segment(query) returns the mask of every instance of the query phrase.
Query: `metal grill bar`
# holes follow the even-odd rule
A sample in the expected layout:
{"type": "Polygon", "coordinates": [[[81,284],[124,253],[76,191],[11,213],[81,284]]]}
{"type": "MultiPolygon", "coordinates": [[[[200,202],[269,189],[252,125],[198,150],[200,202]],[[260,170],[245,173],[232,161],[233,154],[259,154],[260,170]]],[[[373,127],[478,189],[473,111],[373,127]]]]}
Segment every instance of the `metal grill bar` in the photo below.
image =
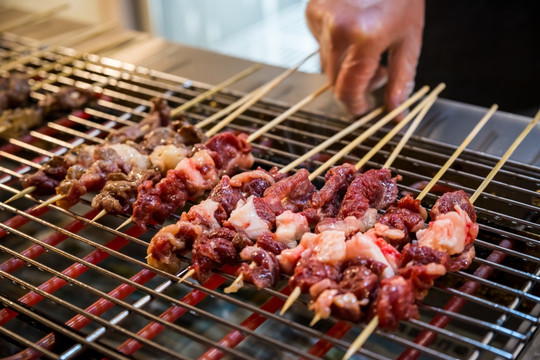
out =
{"type": "MultiPolygon", "coordinates": [[[[1,171],[15,178],[37,166],[53,153],[61,154],[69,147],[87,140],[95,142],[103,141],[99,136],[134,115],[145,116],[144,110],[149,104],[147,98],[153,94],[162,94],[165,89],[171,91],[168,99],[177,105],[200,93],[207,85],[193,82],[190,88],[178,86],[188,80],[92,55],[83,55],[80,60],[65,61],[61,68],[55,68],[55,62],[74,54],[66,49],[66,53],[48,51],[28,62],[29,69],[42,66],[45,60],[54,69],[65,74],[58,76],[47,71],[41,74],[52,83],[44,85],[40,91],[58,91],[57,84],[76,84],[82,87],[90,86],[103,97],[97,102],[101,108],[87,108],[84,113],[71,114],[78,121],[49,124],[48,131],[57,131],[71,141],[60,142],[51,134],[42,135],[35,133],[23,143],[12,143],[11,148],[0,153],[1,158],[23,165],[15,170],[0,166],[1,171]],[[47,142],[54,147],[45,154],[26,145],[38,139],[47,142]],[[21,148],[41,155],[31,161],[24,155],[15,155],[21,148]],[[88,129],[86,135],[77,128],[81,126],[88,129]],[[133,111],[132,103],[140,106],[133,111]]],[[[484,287],[515,296],[515,303],[506,306],[442,286],[437,286],[433,292],[441,291],[491,310],[495,309],[503,315],[496,321],[485,321],[473,314],[447,314],[445,310],[426,303],[423,307],[425,311],[451,316],[452,319],[489,330],[482,342],[471,339],[454,329],[441,331],[422,321],[408,322],[416,327],[435,331],[441,336],[471,346],[477,354],[484,353],[498,354],[506,358],[514,358],[517,353],[504,350],[498,345],[491,345],[494,334],[523,342],[531,338],[522,331],[514,330],[514,325],[502,326],[508,317],[537,323],[539,319],[518,309],[518,304],[522,301],[537,303],[539,298],[531,292],[531,285],[516,289],[502,283],[498,277],[489,281],[463,271],[454,277],[460,281],[477,281],[484,287]]],[[[348,341],[340,339],[347,333],[351,325],[337,323],[326,334],[273,314],[271,309],[284,298],[283,293],[269,289],[262,292],[271,298],[261,308],[223,294],[218,290],[219,282],[230,281],[233,277],[219,270],[211,289],[189,282],[185,284],[192,289],[188,298],[196,293],[208,295],[251,313],[243,322],[237,325],[208,313],[213,321],[227,326],[231,331],[216,343],[218,350],[211,350],[206,354],[210,359],[229,352],[240,344],[244,335],[266,341],[266,337],[251,334],[269,321],[285,325],[301,334],[320,340],[308,352],[320,357],[333,347],[348,348],[348,341]]],[[[317,126],[318,131],[305,130],[313,124],[313,117],[319,115],[300,112],[273,130],[265,139],[272,141],[272,145],[252,144],[259,154],[269,151],[274,151],[274,158],[265,157],[257,159],[257,163],[265,166],[278,165],[295,158],[296,151],[305,151],[326,138],[324,134],[342,128],[341,119],[330,119],[317,126]]],[[[481,218],[491,219],[498,218],[504,226],[494,226],[490,223],[481,223],[482,236],[477,243],[480,249],[500,250],[512,258],[529,260],[535,264],[539,262],[536,255],[523,252],[523,248],[507,249],[497,244],[496,239],[508,237],[524,244],[538,244],[540,226],[532,221],[499,209],[479,205],[476,210],[481,218]],[[527,230],[515,232],[516,226],[523,226],[527,230]]],[[[484,194],[483,201],[510,205],[520,211],[538,212],[539,208],[524,198],[540,199],[535,187],[538,182],[538,168],[511,161],[500,174],[501,179],[512,178],[529,186],[510,185],[504,180],[493,182],[491,186],[506,189],[505,193],[484,194]]],[[[413,181],[429,179],[429,169],[437,169],[451,151],[452,147],[425,139],[414,139],[404,150],[397,161],[414,165],[406,170],[397,165],[392,170],[413,181]],[[434,155],[429,147],[439,149],[434,155]],[[425,167],[425,171],[416,171],[420,166],[425,167]]],[[[71,232],[62,231],[47,221],[36,221],[37,214],[60,214],[114,235],[123,237],[125,242],[145,247],[146,241],[115,231],[109,226],[94,223],[70,211],[53,206],[35,211],[29,217],[14,207],[4,206],[14,214],[14,229],[25,224],[39,224],[53,230],[62,237],[68,237],[71,232]]],[[[474,172],[451,169],[447,178],[463,177],[472,183],[478,182],[495,158],[487,155],[479,158],[474,153],[466,151],[456,164],[464,169],[475,167],[474,172]]],[[[245,131],[265,123],[264,117],[272,117],[283,108],[278,104],[258,103],[229,127],[245,131]]],[[[169,280],[152,288],[138,283],[136,288],[146,294],[136,303],[146,307],[158,300],[167,302],[170,298],[162,292],[175,288],[175,277],[153,269],[159,276],[169,280]]],[[[108,327],[122,331],[130,331],[119,325],[137,313],[127,308],[112,321],[92,321],[105,327],[77,343],[98,343],[108,327]]],[[[497,264],[479,253],[474,263],[493,267],[519,279],[538,281],[538,274],[517,268],[512,264],[497,264]]],[[[414,344],[403,336],[378,330],[378,336],[393,343],[412,348],[434,358],[453,358],[434,349],[414,344]]],[[[214,96],[216,107],[204,103],[188,115],[193,119],[199,119],[234,101],[236,94],[224,92],[214,96]]],[[[145,263],[115,251],[109,253],[120,261],[140,270],[140,276],[149,270],[145,263]]],[[[87,237],[78,235],[73,238],[102,252],[99,244],[87,237]]],[[[117,274],[114,278],[122,283],[119,288],[131,286],[131,280],[117,274]]],[[[277,340],[272,340],[287,353],[309,355],[301,350],[291,351],[277,340]]],[[[389,358],[364,348],[361,353],[371,358],[389,358]]],[[[441,184],[466,190],[471,189],[444,179],[441,184]]],[[[110,274],[100,265],[95,265],[90,269],[100,274],[110,274]]],[[[205,311],[197,306],[197,300],[189,310],[206,316],[205,311]]],[[[144,346],[164,347],[149,337],[144,346]]],[[[331,154],[348,139],[344,139],[325,153],[331,154]]],[[[0,183],[0,188],[11,193],[16,189],[0,183]]],[[[76,264],[80,257],[61,253],[76,264]]],[[[364,152],[371,146],[367,143],[359,147],[358,153],[364,152]]],[[[404,183],[400,188],[415,193],[415,189],[404,183]]],[[[376,160],[367,164],[372,167],[380,166],[376,160]]],[[[379,154],[384,157],[390,150],[383,149],[379,154]]],[[[123,308],[125,302],[117,300],[116,304],[123,308]]],[[[43,95],[39,92],[32,95],[37,99],[43,95]]],[[[154,315],[147,310],[140,310],[144,314],[154,315]]],[[[73,357],[72,353],[65,352],[66,358],[73,357]]],[[[395,143],[390,143],[386,148],[391,149],[395,143]]],[[[87,206],[88,201],[83,199],[82,205],[87,206]]],[[[176,299],[174,305],[184,302],[176,299]]],[[[427,201],[434,201],[436,197],[432,196],[427,201]]],[[[356,153],[347,158],[357,158],[356,153]]],[[[13,258],[19,258],[15,250],[13,258]]],[[[3,183],[10,180],[4,176],[3,183]]],[[[37,201],[28,195],[27,199],[37,201]]]]}

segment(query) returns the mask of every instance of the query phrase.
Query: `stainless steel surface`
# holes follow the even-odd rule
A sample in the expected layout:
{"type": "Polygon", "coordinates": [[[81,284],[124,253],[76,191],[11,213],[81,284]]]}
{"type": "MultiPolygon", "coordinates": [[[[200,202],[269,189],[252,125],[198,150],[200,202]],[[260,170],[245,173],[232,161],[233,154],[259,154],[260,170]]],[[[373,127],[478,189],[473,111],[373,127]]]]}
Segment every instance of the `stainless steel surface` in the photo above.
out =
{"type": "MultiPolygon", "coordinates": [[[[236,295],[225,295],[222,290],[233,278],[233,269],[224,267],[203,285],[190,281],[177,285],[177,277],[150,268],[145,261],[147,243],[158,227],[141,234],[131,227],[125,233],[114,230],[125,218],[106,216],[96,224],[89,221],[97,212],[89,207],[89,196],[68,211],[54,206],[37,210],[30,209],[40,200],[29,196],[9,204],[2,203],[20,188],[18,176],[36,169],[28,163],[42,164],[51,154],[63,154],[67,147],[86,142],[100,142],[109,129],[140,120],[146,114],[151,96],[164,95],[175,107],[209,88],[207,84],[94,55],[79,54],[67,48],[44,52],[15,70],[26,72],[70,56],[76,59],[42,74],[52,82],[31,95],[35,99],[65,83],[89,87],[103,96],[97,107],[77,111],[65,118],[55,119],[35,132],[2,145],[0,156],[0,236],[0,295],[4,308],[0,309],[1,355],[16,353],[43,339],[52,345],[42,352],[44,357],[85,358],[134,356],[138,358],[173,357],[198,358],[258,358],[340,358],[363,327],[331,319],[320,322],[314,329],[308,326],[311,316],[302,297],[284,317],[276,314],[288,292],[285,277],[276,288],[258,292],[249,286],[236,295]]],[[[537,138],[538,128],[520,148],[522,154],[506,165],[476,203],[481,232],[476,243],[477,257],[470,269],[440,279],[421,305],[421,319],[403,323],[397,332],[376,331],[358,356],[376,359],[396,358],[406,348],[416,349],[426,358],[442,359],[459,358],[519,358],[523,348],[532,343],[540,317],[538,282],[540,275],[539,175],[537,138]],[[420,346],[413,341],[418,332],[427,328],[439,336],[431,346],[420,346]],[[447,312],[443,307],[453,296],[467,301],[458,313],[447,312]],[[480,265],[496,268],[496,272],[486,280],[473,273],[480,265]],[[428,324],[437,315],[449,316],[450,324],[443,329],[428,324]],[[471,280],[479,284],[479,290],[469,295],[459,287],[471,280]],[[488,257],[495,249],[506,256],[500,264],[488,257]],[[510,239],[511,247],[507,246],[503,239],[510,239]]],[[[439,100],[418,136],[413,137],[396,161],[392,171],[403,175],[400,190],[418,193],[413,184],[430,179],[456,147],[443,141],[451,133],[455,144],[480,119],[483,109],[439,100]]],[[[258,164],[265,167],[286,164],[347,125],[348,119],[311,110],[299,112],[253,144],[258,164]]],[[[498,112],[494,127],[482,131],[475,149],[465,151],[443,178],[442,184],[472,193],[496,161],[493,139],[503,148],[524,126],[525,118],[498,112]]],[[[257,104],[228,127],[249,133],[285,110],[286,103],[267,100],[257,104]]],[[[188,113],[188,118],[195,123],[237,99],[241,92],[235,89],[221,92],[188,113]]],[[[0,40],[2,64],[21,52],[32,53],[37,45],[15,37],[5,36],[0,40]]],[[[385,134],[384,130],[359,147],[347,160],[355,161],[385,134]]],[[[350,136],[306,165],[310,170],[351,140],[350,136]]],[[[397,142],[392,140],[367,166],[379,167],[397,142]]],[[[432,193],[423,204],[429,207],[437,198],[432,193]]],[[[296,95],[302,97],[311,90],[296,95]]]]}

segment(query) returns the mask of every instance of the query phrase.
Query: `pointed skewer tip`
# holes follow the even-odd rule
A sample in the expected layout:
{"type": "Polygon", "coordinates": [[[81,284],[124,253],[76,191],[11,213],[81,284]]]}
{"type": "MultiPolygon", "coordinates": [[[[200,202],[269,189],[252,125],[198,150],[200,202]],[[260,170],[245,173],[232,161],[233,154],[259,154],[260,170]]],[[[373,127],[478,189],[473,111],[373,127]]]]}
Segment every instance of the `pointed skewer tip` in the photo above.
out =
{"type": "Polygon", "coordinates": [[[296,287],[291,293],[288,298],[280,312],[280,315],[283,315],[301,295],[301,289],[298,287],[296,287]]]}
{"type": "Polygon", "coordinates": [[[107,214],[108,213],[104,210],[102,210],[90,221],[95,222],[107,214]]]}
{"type": "Polygon", "coordinates": [[[66,196],[62,194],[57,194],[59,195],[56,195],[43,202],[37,206],[36,205],[35,210],[39,209],[46,206],[50,205],[64,198],[66,196]]]}
{"type": "Polygon", "coordinates": [[[321,320],[321,315],[320,317],[319,313],[316,313],[309,325],[311,327],[313,327],[317,322],[321,320]]]}
{"type": "Polygon", "coordinates": [[[188,278],[195,274],[195,270],[193,269],[189,269],[180,279],[178,282],[178,284],[182,283],[184,281],[188,278]]]}
{"type": "Polygon", "coordinates": [[[349,359],[352,355],[358,351],[373,332],[379,324],[378,317],[376,314],[371,320],[360,334],[354,341],[350,346],[342,359],[345,360],[349,359]]]}
{"type": "Polygon", "coordinates": [[[133,220],[133,216],[132,216],[126,220],[126,221],[116,228],[117,232],[118,231],[122,228],[129,224],[133,220]]]}
{"type": "Polygon", "coordinates": [[[8,203],[16,200],[23,197],[28,194],[32,193],[33,191],[37,189],[35,186],[31,186],[22,190],[18,193],[14,195],[10,198],[5,201],[4,203],[8,203]]]}

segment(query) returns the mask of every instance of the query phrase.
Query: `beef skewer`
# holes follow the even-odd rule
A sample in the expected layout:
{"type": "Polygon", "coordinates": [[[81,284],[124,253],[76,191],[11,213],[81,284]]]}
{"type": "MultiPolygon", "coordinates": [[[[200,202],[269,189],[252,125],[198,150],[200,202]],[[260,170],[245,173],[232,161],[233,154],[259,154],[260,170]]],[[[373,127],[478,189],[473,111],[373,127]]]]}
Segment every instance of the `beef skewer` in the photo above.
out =
{"type": "MultiPolygon", "coordinates": [[[[174,237],[181,230],[178,228],[164,228],[154,237],[148,250],[148,262],[154,266],[162,268],[170,272],[177,270],[177,264],[175,252],[185,249],[185,244],[180,248],[167,248],[167,244],[173,239],[168,236],[174,237]],[[174,265],[174,269],[170,265],[171,261],[174,265]],[[170,232],[173,235],[166,235],[170,232]],[[165,255],[162,251],[167,251],[165,255]],[[173,261],[170,260],[172,255],[173,261]]],[[[390,113],[382,119],[367,132],[372,133],[391,120],[413,102],[425,93],[425,89],[421,92],[416,94],[407,102],[401,107],[390,113]]],[[[298,178],[301,183],[306,182],[311,186],[310,180],[308,179],[306,170],[302,170],[294,176],[298,178]]],[[[284,191],[282,189],[287,187],[294,188],[289,179],[285,179],[286,182],[279,185],[276,182],[276,192],[284,191]]],[[[183,277],[180,281],[196,273],[195,267],[192,266],[188,272],[183,277]]],[[[178,224],[185,220],[189,220],[190,215],[187,213],[182,216],[178,224]]],[[[300,197],[303,191],[295,189],[295,194],[298,193],[300,197]]],[[[216,227],[206,227],[207,232],[216,227]]],[[[193,241],[189,240],[187,247],[190,247],[193,241]]],[[[198,210],[191,208],[190,213],[196,212],[198,210]]],[[[250,207],[248,198],[246,206],[250,207]]],[[[228,212],[225,219],[229,217],[230,212],[228,212]]],[[[208,201],[220,200],[215,198],[208,201]]],[[[368,137],[364,133],[362,136],[368,137]]],[[[299,186],[303,188],[304,184],[299,186]]],[[[284,173],[281,169],[279,172],[284,173]]],[[[416,108],[414,111],[417,112],[416,108]]]]}
{"type": "MultiPolygon", "coordinates": [[[[259,66],[255,65],[248,69],[219,84],[215,87],[202,94],[197,97],[197,101],[190,100],[188,103],[182,105],[176,109],[171,113],[174,115],[178,115],[197,103],[197,102],[205,99],[225,86],[229,85],[235,82],[248,75],[259,68],[259,66]]],[[[62,198],[61,193],[41,204],[41,206],[45,206],[49,204],[57,201],[61,201],[62,198]]],[[[101,213],[100,216],[104,216],[104,213],[101,213]]]]}
{"type": "MultiPolygon", "coordinates": [[[[324,177],[327,182],[325,186],[329,185],[335,191],[335,186],[341,187],[346,186],[341,192],[344,192],[353,179],[344,182],[344,177],[354,177],[356,172],[378,151],[391,139],[416,115],[416,118],[402,138],[393,153],[398,153],[419,124],[435,100],[438,93],[444,89],[444,85],[441,85],[429,95],[429,100],[423,107],[419,106],[420,112],[416,110],[400,122],[369,151],[354,167],[351,164],[352,169],[340,167],[335,168],[324,177]],[[331,178],[336,175],[339,179],[335,182],[331,178]],[[336,184],[331,186],[328,181],[336,184]]],[[[250,274],[256,265],[253,261],[247,269],[243,264],[243,269],[239,269],[240,273],[230,286],[224,289],[226,293],[235,292],[243,286],[244,273],[250,274]]],[[[334,197],[336,195],[333,191],[332,196],[335,199],[329,199],[323,200],[326,196],[311,199],[313,203],[318,203],[319,212],[323,208],[323,203],[329,201],[334,202],[339,200],[334,197]]],[[[313,180],[318,172],[316,171],[310,175],[310,180],[313,180]]],[[[278,230],[274,235],[275,240],[279,239],[278,230]]],[[[322,194],[325,190],[321,190],[322,194]]],[[[248,275],[249,278],[253,277],[248,275]]]]}
{"type": "MultiPolygon", "coordinates": [[[[443,175],[465,148],[481,129],[490,118],[495,111],[497,107],[493,106],[490,110],[479,122],[472,131],[456,150],[424,189],[422,193],[416,198],[416,203],[419,205],[421,201],[424,197],[443,175]]],[[[383,225],[391,225],[391,229],[396,221],[395,217],[407,216],[409,215],[399,214],[404,211],[408,212],[416,207],[411,203],[405,210],[398,210],[396,215],[388,215],[391,217],[385,221],[383,225]]],[[[403,247],[403,241],[398,242],[392,241],[392,245],[403,247]]],[[[312,324],[316,323],[320,317],[317,313],[314,319],[313,318],[312,324]]],[[[409,232],[417,232],[409,228],[406,232],[407,234],[406,239],[410,236],[409,232]]],[[[386,168],[391,164],[387,161],[383,167],[386,168]]],[[[391,160],[395,157],[394,153],[387,159],[391,160]]],[[[358,164],[364,164],[366,160],[362,159],[358,164]]],[[[403,207],[397,206],[397,210],[403,207]]],[[[410,225],[404,228],[412,227],[410,225]]]]}
{"type": "MultiPolygon", "coordinates": [[[[170,122],[170,109],[164,99],[152,99],[153,106],[147,117],[135,126],[127,126],[111,132],[102,144],[96,145],[80,145],[84,149],[90,148],[90,154],[86,162],[80,163],[80,157],[69,152],[67,156],[58,159],[61,165],[65,165],[66,159],[68,163],[64,168],[65,172],[59,173],[55,185],[55,191],[57,195],[37,206],[42,207],[54,202],[59,201],[60,206],[69,207],[72,201],[75,201],[86,192],[87,187],[93,188],[100,186],[107,171],[118,169],[128,169],[132,167],[142,168],[145,158],[135,146],[137,142],[142,140],[145,134],[160,127],[169,126],[170,122]],[[71,156],[72,162],[68,161],[71,156]],[[66,202],[62,202],[67,197],[66,202]]],[[[25,176],[21,180],[25,188],[37,182],[35,186],[39,186],[39,190],[42,194],[46,189],[40,186],[42,180],[40,172],[25,176]]]]}
{"type": "MultiPolygon", "coordinates": [[[[534,127],[540,119],[540,110],[534,118],[520,134],[497,163],[495,166],[469,199],[471,206],[481,194],[497,173],[502,167],[515,150],[523,140],[534,127]]],[[[363,344],[378,325],[379,319],[375,316],[351,345],[343,358],[343,359],[347,359],[360,349],[363,344]]],[[[433,237],[425,235],[421,237],[420,241],[429,242],[433,237]]],[[[435,224],[430,224],[429,230],[426,230],[426,233],[430,231],[435,232],[437,227],[435,224]]],[[[444,213],[445,211],[452,210],[447,208],[437,211],[440,213],[444,213]]],[[[428,192],[424,191],[419,196],[424,196],[428,192]]],[[[438,219],[436,216],[434,223],[436,223],[438,219]]],[[[458,206],[455,210],[459,210],[458,206]]]]}
{"type": "Polygon", "coordinates": [[[24,131],[40,123],[44,117],[53,112],[74,109],[82,106],[93,98],[93,94],[87,91],[70,86],[63,87],[59,93],[46,95],[44,99],[40,100],[37,106],[28,106],[31,89],[28,76],[16,73],[6,77],[0,77],[0,132],[2,136],[11,137],[15,137],[20,131],[24,131]]]}

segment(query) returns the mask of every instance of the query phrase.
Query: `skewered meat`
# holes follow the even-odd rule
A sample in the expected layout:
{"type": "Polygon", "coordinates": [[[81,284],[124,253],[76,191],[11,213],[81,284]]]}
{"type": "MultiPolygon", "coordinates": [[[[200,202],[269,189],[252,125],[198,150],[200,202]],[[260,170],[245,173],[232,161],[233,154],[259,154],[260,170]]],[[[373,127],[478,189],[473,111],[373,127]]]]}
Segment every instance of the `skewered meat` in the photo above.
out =
{"type": "MultiPolygon", "coordinates": [[[[150,112],[148,116],[149,120],[143,120],[138,126],[122,128],[126,130],[118,130],[112,133],[108,137],[109,141],[97,146],[84,144],[76,147],[70,150],[62,157],[55,157],[50,160],[39,169],[36,173],[24,175],[21,179],[22,185],[24,188],[32,186],[36,187],[35,194],[39,196],[54,194],[61,181],[65,179],[69,168],[76,165],[69,178],[74,179],[74,174],[82,175],[95,161],[96,149],[112,144],[130,140],[135,141],[141,133],[140,125],[145,126],[149,124],[158,124],[161,115],[168,120],[168,115],[164,114],[165,110],[156,106],[150,112]],[[125,128],[138,128],[134,130],[128,130],[125,128]]],[[[153,102],[159,106],[166,106],[161,99],[155,99],[153,102]]]]}
{"type": "Polygon", "coordinates": [[[455,206],[457,205],[466,212],[469,218],[472,222],[476,222],[476,215],[473,204],[472,206],[467,195],[463,190],[459,190],[457,191],[452,191],[444,193],[435,203],[431,210],[430,215],[432,221],[436,221],[440,216],[445,214],[451,212],[455,211],[455,206]]]}
{"type": "Polygon", "coordinates": [[[310,310],[315,310],[321,318],[326,318],[333,314],[338,317],[346,318],[352,321],[360,321],[367,315],[369,306],[376,296],[379,285],[379,280],[385,265],[371,259],[365,258],[359,258],[343,263],[334,280],[324,278],[308,288],[313,301],[309,305],[310,310]]]}
{"type": "Polygon", "coordinates": [[[385,278],[381,280],[376,299],[372,303],[370,311],[371,316],[378,315],[380,327],[386,329],[396,329],[401,320],[419,318],[418,308],[416,304],[413,289],[411,282],[398,275],[389,278],[385,278]]]}
{"type": "Polygon", "coordinates": [[[280,214],[287,210],[294,212],[298,212],[302,211],[306,204],[311,198],[316,189],[309,179],[309,174],[306,169],[301,169],[293,175],[283,179],[272,186],[265,190],[264,195],[265,201],[271,208],[275,214],[280,214]]]}
{"type": "Polygon", "coordinates": [[[30,107],[28,108],[21,108],[2,110],[0,117],[0,127],[2,128],[1,133],[3,137],[10,138],[14,138],[24,133],[27,133],[29,129],[41,123],[43,119],[43,115],[40,109],[30,107]]]}
{"type": "Polygon", "coordinates": [[[419,230],[417,233],[418,244],[422,246],[428,246],[440,251],[444,251],[451,255],[462,253],[466,245],[472,243],[478,234],[478,225],[472,221],[467,213],[459,205],[455,205],[455,211],[451,211],[443,214],[437,214],[436,220],[430,222],[428,229],[419,230]]]}
{"type": "Polygon", "coordinates": [[[394,203],[398,194],[397,181],[401,178],[398,176],[392,179],[390,169],[372,169],[356,177],[350,185],[342,201],[338,217],[343,218],[350,216],[354,216],[358,218],[362,217],[368,208],[373,208],[378,210],[383,209],[394,203]]]}
{"type": "MultiPolygon", "coordinates": [[[[275,285],[281,273],[278,260],[276,256],[287,246],[273,240],[273,234],[268,232],[261,235],[257,240],[257,246],[247,246],[241,251],[240,256],[242,259],[254,265],[249,265],[246,263],[242,263],[237,274],[243,274],[244,279],[251,282],[259,289],[275,285]]],[[[223,263],[218,264],[222,265],[223,263]]]]}
{"type": "Polygon", "coordinates": [[[61,194],[65,196],[58,201],[58,205],[64,208],[68,208],[77,203],[80,197],[91,191],[101,190],[105,185],[108,174],[120,172],[126,174],[133,169],[137,171],[141,171],[148,168],[148,158],[139,153],[137,150],[125,144],[115,144],[108,146],[98,147],[95,152],[95,162],[90,165],[86,170],[78,164],[71,167],[68,171],[65,178],[56,189],[57,194],[61,194]]]}
{"type": "Polygon", "coordinates": [[[30,92],[30,86],[28,82],[28,78],[24,75],[14,74],[9,77],[0,77],[0,111],[6,109],[19,107],[27,102],[30,92]]]}
{"type": "Polygon", "coordinates": [[[347,163],[330,169],[329,169],[325,175],[325,182],[322,188],[313,194],[308,207],[316,210],[320,217],[328,218],[329,217],[335,218],[338,214],[342,200],[351,182],[357,174],[355,167],[351,164],[347,163]]]}
{"type": "Polygon", "coordinates": [[[401,236],[385,237],[385,240],[397,249],[401,249],[412,240],[411,235],[424,228],[425,224],[424,222],[425,218],[423,215],[425,211],[420,205],[420,201],[414,199],[409,195],[407,195],[399,200],[396,206],[389,207],[386,212],[378,221],[379,224],[388,226],[389,228],[401,231],[401,236]]]}
{"type": "Polygon", "coordinates": [[[62,86],[57,93],[48,93],[44,98],[39,101],[38,106],[42,110],[44,114],[49,114],[55,112],[77,109],[82,107],[93,99],[95,94],[91,91],[71,86],[62,86]]]}
{"type": "Polygon", "coordinates": [[[87,168],[93,163],[96,146],[83,144],[69,150],[63,157],[56,156],[52,158],[46,163],[35,173],[22,176],[21,183],[24,188],[32,186],[36,186],[35,194],[39,196],[54,194],[56,188],[66,176],[69,168],[77,164],[83,168],[87,168]]]}
{"type": "Polygon", "coordinates": [[[170,123],[170,108],[168,105],[167,101],[161,98],[151,98],[152,107],[149,113],[142,121],[135,126],[126,126],[112,132],[106,137],[105,142],[109,144],[122,143],[129,141],[137,142],[145,136],[150,131],[159,127],[167,127],[170,123]]]}
{"type": "Polygon", "coordinates": [[[191,157],[182,159],[174,169],[167,172],[167,176],[163,178],[156,184],[146,181],[141,184],[138,190],[138,197],[134,204],[133,218],[136,224],[144,229],[151,220],[161,223],[178,209],[182,207],[188,199],[195,199],[201,196],[205,191],[210,190],[218,183],[219,175],[226,171],[234,171],[240,168],[250,168],[254,161],[250,146],[246,142],[246,134],[235,135],[227,132],[216,135],[208,140],[206,144],[197,147],[191,157]],[[216,167],[217,163],[226,168],[216,167]]]}
{"type": "Polygon", "coordinates": [[[136,199],[138,186],[144,181],[148,180],[156,183],[161,177],[159,172],[150,168],[148,170],[132,171],[127,175],[121,172],[112,173],[107,176],[106,184],[102,189],[99,194],[94,197],[92,201],[92,207],[104,210],[110,214],[122,214],[131,213],[133,209],[132,206],[136,199]]]}
{"type": "MultiPolygon", "coordinates": [[[[219,183],[210,194],[207,201],[211,201],[216,204],[213,215],[206,207],[205,211],[198,209],[207,205],[202,203],[191,207],[187,213],[183,213],[179,221],[175,224],[164,227],[153,237],[147,250],[147,260],[150,265],[171,272],[175,272],[179,269],[180,263],[177,255],[193,247],[194,242],[199,240],[199,247],[204,246],[203,242],[212,239],[211,234],[216,228],[204,224],[215,224],[214,220],[221,226],[235,208],[237,202],[251,195],[248,191],[263,192],[264,188],[274,184],[274,178],[280,178],[275,168],[267,172],[259,168],[253,171],[239,174],[231,178],[225,175],[221,179],[219,183]],[[195,213],[206,215],[195,217],[195,213]],[[205,216],[211,219],[203,221],[205,216]],[[201,238],[202,234],[206,237],[201,238]]],[[[232,245],[238,251],[252,243],[243,232],[234,231],[235,233],[231,240],[232,245]]],[[[205,265],[197,266],[198,275],[202,278],[208,273],[209,269],[206,265],[214,266],[218,255],[209,256],[213,262],[204,260],[202,255],[194,258],[205,265]]],[[[220,251],[217,247],[213,247],[214,251],[220,251]]]]}

